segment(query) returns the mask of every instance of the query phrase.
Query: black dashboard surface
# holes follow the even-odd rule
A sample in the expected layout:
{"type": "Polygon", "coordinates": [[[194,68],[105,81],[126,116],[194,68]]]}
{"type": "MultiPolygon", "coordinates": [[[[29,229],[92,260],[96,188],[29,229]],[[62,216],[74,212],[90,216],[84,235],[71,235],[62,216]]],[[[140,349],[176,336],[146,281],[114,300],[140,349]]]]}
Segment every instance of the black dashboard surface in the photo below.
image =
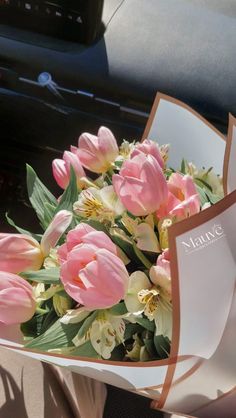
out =
{"type": "Polygon", "coordinates": [[[175,97],[188,103],[205,116],[219,124],[226,125],[228,112],[236,113],[236,96],[235,92],[236,80],[236,35],[236,2],[231,0],[142,0],[105,0],[104,14],[103,18],[104,22],[105,32],[99,41],[89,46],[84,46],[74,43],[59,41],[33,33],[0,25],[0,64],[9,66],[18,72],[20,76],[36,80],[39,73],[46,71],[50,72],[58,84],[65,87],[80,89],[102,95],[106,98],[116,100],[149,110],[157,90],[175,97]]]}

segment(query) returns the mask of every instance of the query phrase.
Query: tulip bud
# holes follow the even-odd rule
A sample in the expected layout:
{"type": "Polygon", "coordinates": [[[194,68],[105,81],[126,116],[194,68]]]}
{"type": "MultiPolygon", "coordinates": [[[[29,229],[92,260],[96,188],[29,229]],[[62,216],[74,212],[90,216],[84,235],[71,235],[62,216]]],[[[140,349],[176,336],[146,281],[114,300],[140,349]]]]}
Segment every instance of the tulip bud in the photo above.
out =
{"type": "Polygon", "coordinates": [[[35,300],[33,296],[33,290],[31,285],[24,279],[17,275],[8,272],[0,271],[0,323],[7,325],[19,324],[28,320],[32,317],[34,313],[36,308],[36,304],[35,300]]]}
{"type": "Polygon", "coordinates": [[[78,154],[81,162],[84,167],[93,172],[98,173],[103,173],[109,170],[112,164],[119,155],[119,150],[117,145],[116,140],[112,133],[108,128],[104,127],[100,127],[99,131],[97,136],[88,133],[84,133],[80,136],[78,144],[78,154]]]}
{"type": "Polygon", "coordinates": [[[43,261],[43,254],[39,243],[35,239],[28,235],[20,234],[0,233],[0,270],[6,271],[12,273],[19,273],[24,271],[35,270],[39,270],[42,265],[43,261]]]}
{"type": "Polygon", "coordinates": [[[70,167],[72,166],[75,172],[75,173],[77,180],[77,184],[79,188],[83,185],[80,179],[83,177],[85,177],[85,173],[78,156],[76,152],[65,151],[63,155],[63,159],[57,159],[53,160],[52,167],[53,171],[53,175],[58,185],[63,189],[64,189],[68,186],[70,179],[70,167]]]}

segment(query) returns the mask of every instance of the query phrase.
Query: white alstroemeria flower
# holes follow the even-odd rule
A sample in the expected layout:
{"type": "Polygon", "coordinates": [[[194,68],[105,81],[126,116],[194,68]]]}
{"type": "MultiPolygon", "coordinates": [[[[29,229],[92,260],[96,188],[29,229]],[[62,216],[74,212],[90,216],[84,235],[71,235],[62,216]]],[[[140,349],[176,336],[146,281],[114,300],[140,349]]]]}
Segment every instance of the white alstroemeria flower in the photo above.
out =
{"type": "Polygon", "coordinates": [[[199,170],[194,164],[190,162],[190,163],[187,164],[186,168],[187,174],[191,175],[194,179],[197,179],[202,180],[206,183],[211,187],[213,193],[221,197],[225,196],[224,195],[223,185],[223,181],[222,177],[214,173],[215,172],[211,169],[207,169],[209,170],[203,168],[199,170]]]}
{"type": "Polygon", "coordinates": [[[69,324],[75,324],[81,322],[86,318],[88,317],[91,312],[91,311],[84,309],[86,308],[81,307],[80,308],[69,310],[67,312],[64,316],[60,318],[60,322],[66,325],[69,324]]]}
{"type": "Polygon", "coordinates": [[[127,351],[126,357],[134,361],[148,361],[150,358],[145,346],[136,333],[133,337],[134,340],[132,349],[129,351],[127,351]]]}
{"type": "Polygon", "coordinates": [[[129,282],[129,286],[127,294],[124,300],[127,310],[135,315],[140,315],[140,313],[144,313],[150,321],[154,320],[156,327],[156,335],[164,335],[171,339],[172,327],[172,306],[168,299],[165,298],[166,294],[165,288],[162,290],[159,285],[158,287],[152,284],[144,273],[140,271],[138,271],[131,274],[129,282]]]}
{"type": "Polygon", "coordinates": [[[49,253],[48,257],[46,257],[43,264],[45,269],[48,269],[53,268],[61,266],[60,265],[57,252],[57,248],[51,248],[49,252],[49,253]]]}
{"type": "Polygon", "coordinates": [[[45,289],[45,285],[42,283],[40,283],[36,285],[36,290],[33,292],[36,292],[37,295],[36,298],[37,303],[40,303],[50,299],[54,297],[55,294],[63,290],[63,286],[61,285],[51,285],[46,291],[45,289]]]}
{"type": "Polygon", "coordinates": [[[42,299],[42,295],[45,291],[45,284],[43,283],[36,283],[34,284],[33,284],[32,288],[34,297],[37,303],[39,303],[43,300],[45,299],[42,299]]]}
{"type": "Polygon", "coordinates": [[[116,345],[118,345],[124,342],[125,323],[122,318],[112,315],[106,314],[104,315],[98,315],[97,319],[93,322],[90,331],[90,336],[91,342],[96,352],[101,355],[102,358],[107,359],[111,358],[111,354],[116,345]]]}
{"type": "Polygon", "coordinates": [[[120,147],[119,148],[119,155],[116,159],[116,161],[123,161],[129,159],[132,152],[135,148],[135,141],[131,142],[127,141],[128,140],[123,140],[123,141],[120,147]]]}
{"type": "MultiPolygon", "coordinates": [[[[114,348],[118,345],[124,342],[125,323],[122,317],[123,316],[113,315],[107,310],[99,310],[96,317],[83,337],[81,338],[77,335],[73,340],[74,345],[78,347],[82,345],[87,341],[90,341],[92,345],[95,350],[101,357],[105,359],[109,359],[114,348]]],[[[68,312],[61,320],[64,324],[71,323],[75,323],[80,322],[88,316],[91,312],[87,311],[83,308],[79,308],[79,309],[68,312]]]]}
{"type": "Polygon", "coordinates": [[[139,314],[143,312],[144,311],[144,307],[143,303],[141,303],[138,297],[138,294],[141,290],[146,289],[150,289],[151,287],[151,283],[147,277],[144,273],[140,271],[136,271],[130,275],[129,284],[127,294],[124,300],[128,312],[135,314],[139,314]]]}
{"type": "Polygon", "coordinates": [[[169,156],[169,154],[170,144],[163,144],[165,145],[161,145],[159,148],[160,152],[164,162],[165,167],[169,156]]]}
{"type": "Polygon", "coordinates": [[[121,215],[125,210],[114,190],[112,186],[106,186],[101,189],[98,189],[94,187],[90,187],[80,193],[78,201],[74,203],[74,207],[73,208],[76,214],[80,216],[85,218],[96,219],[100,221],[106,220],[111,221],[116,217],[121,215]]]}

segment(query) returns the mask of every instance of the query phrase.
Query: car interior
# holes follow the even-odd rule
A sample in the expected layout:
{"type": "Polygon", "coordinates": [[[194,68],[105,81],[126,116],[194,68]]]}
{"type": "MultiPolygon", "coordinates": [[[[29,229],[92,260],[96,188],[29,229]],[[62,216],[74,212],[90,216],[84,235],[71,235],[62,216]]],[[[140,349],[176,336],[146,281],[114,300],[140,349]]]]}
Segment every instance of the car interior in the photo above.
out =
{"type": "MultiPolygon", "coordinates": [[[[161,92],[187,103],[226,135],[229,113],[236,114],[236,54],[236,0],[18,0],[0,0],[0,116],[1,138],[0,169],[0,201],[1,231],[13,231],[5,219],[6,211],[21,227],[35,229],[35,219],[27,201],[25,185],[25,163],[32,165],[44,183],[56,193],[58,189],[52,176],[51,160],[61,156],[63,151],[76,144],[79,136],[82,132],[96,133],[100,126],[108,126],[120,143],[124,138],[130,141],[141,139],[156,93],[161,92]]],[[[130,394],[126,394],[128,404],[132,405],[128,416],[122,409],[122,391],[109,387],[105,417],[115,416],[113,412],[115,401],[117,416],[143,417],[160,416],[158,412],[148,410],[149,400],[144,398],[142,405],[130,394]]]]}

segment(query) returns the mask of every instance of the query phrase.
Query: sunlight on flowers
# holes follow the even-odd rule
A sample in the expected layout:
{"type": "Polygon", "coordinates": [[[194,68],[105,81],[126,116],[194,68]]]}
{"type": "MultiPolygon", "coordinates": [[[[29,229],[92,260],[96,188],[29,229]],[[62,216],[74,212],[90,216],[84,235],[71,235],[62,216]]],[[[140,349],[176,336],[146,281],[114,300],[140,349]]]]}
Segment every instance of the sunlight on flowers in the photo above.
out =
{"type": "Polygon", "coordinates": [[[150,321],[155,320],[156,329],[155,334],[164,336],[171,337],[172,327],[172,309],[171,304],[166,296],[166,291],[159,286],[155,286],[147,277],[144,272],[138,271],[131,274],[128,291],[124,300],[128,311],[135,315],[139,315],[143,312],[150,321]]]}
{"type": "Polygon", "coordinates": [[[78,201],[74,203],[73,209],[76,214],[84,218],[90,219],[94,219],[98,220],[102,222],[107,221],[113,221],[115,217],[120,216],[124,212],[124,208],[114,191],[113,186],[106,186],[100,190],[96,188],[91,187],[85,190],[80,193],[78,201]]]}

